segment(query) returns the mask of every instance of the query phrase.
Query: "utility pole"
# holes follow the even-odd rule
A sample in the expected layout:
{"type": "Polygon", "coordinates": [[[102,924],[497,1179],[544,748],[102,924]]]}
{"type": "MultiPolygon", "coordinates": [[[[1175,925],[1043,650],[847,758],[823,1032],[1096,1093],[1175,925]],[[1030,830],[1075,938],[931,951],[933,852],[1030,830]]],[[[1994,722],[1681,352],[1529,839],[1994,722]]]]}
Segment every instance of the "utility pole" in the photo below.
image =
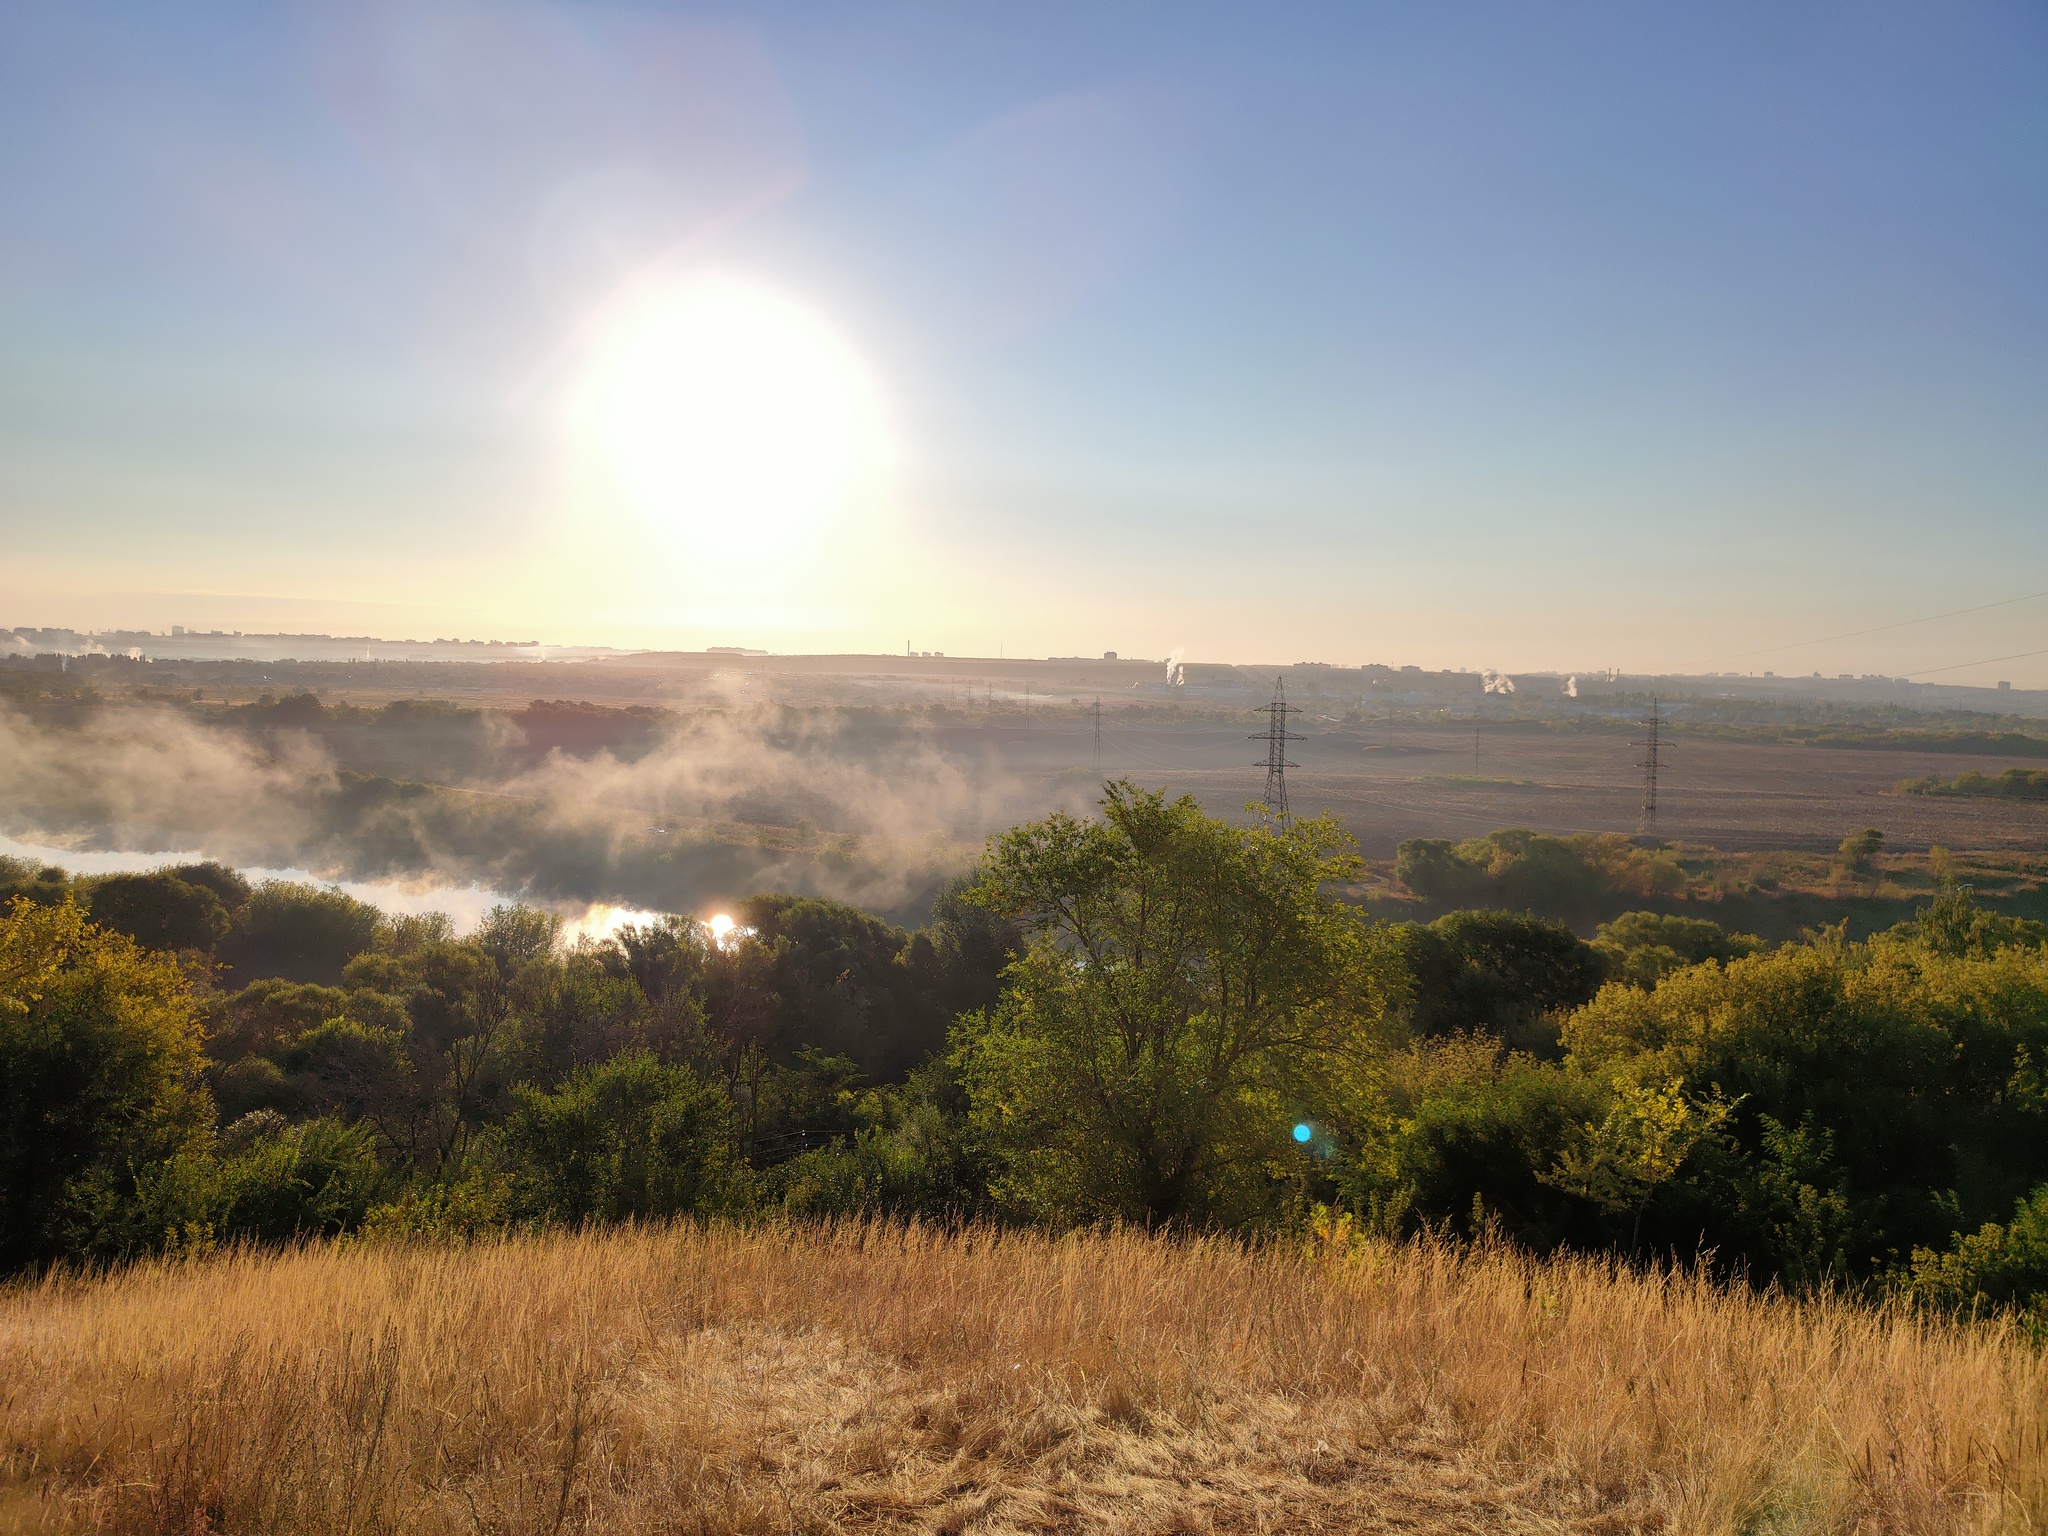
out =
{"type": "Polygon", "coordinates": [[[1654,697],[1645,720],[1646,737],[1633,744],[1644,748],[1644,755],[1636,765],[1643,772],[1643,790],[1640,831],[1653,834],[1656,829],[1658,809],[1658,783],[1661,725],[1658,702],[1654,697]]]}
{"type": "Polygon", "coordinates": [[[1093,768],[1094,776],[1099,782],[1102,774],[1102,711],[1101,700],[1098,695],[1093,704],[1093,768]]]}
{"type": "Polygon", "coordinates": [[[1286,730],[1287,716],[1296,709],[1284,700],[1284,676],[1276,679],[1276,691],[1273,702],[1255,711],[1268,715],[1269,723],[1266,731],[1252,735],[1248,739],[1266,741],[1268,748],[1265,764],[1267,771],[1264,799],[1265,810],[1285,824],[1292,819],[1285,779],[1285,768],[1300,766],[1285,759],[1285,742],[1306,739],[1286,730]]]}

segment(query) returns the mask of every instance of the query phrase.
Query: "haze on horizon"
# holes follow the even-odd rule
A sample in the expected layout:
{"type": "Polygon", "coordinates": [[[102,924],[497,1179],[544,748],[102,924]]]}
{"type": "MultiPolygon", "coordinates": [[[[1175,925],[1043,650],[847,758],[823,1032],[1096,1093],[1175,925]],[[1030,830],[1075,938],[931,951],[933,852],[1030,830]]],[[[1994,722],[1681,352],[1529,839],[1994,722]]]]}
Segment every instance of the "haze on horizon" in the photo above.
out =
{"type": "Polygon", "coordinates": [[[402,5],[57,8],[0,4],[0,624],[312,630],[788,651],[1126,653],[1539,669],[1869,671],[2048,687],[2048,15],[2037,6],[1117,7],[402,5]]]}

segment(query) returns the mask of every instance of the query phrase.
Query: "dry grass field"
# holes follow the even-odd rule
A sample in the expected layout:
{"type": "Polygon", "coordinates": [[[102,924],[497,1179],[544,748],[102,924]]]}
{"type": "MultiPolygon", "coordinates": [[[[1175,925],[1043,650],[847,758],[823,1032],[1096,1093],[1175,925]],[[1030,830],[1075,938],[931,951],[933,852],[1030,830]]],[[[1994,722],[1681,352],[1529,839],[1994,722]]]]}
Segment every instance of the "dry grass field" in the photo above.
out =
{"type": "Polygon", "coordinates": [[[853,1227],[672,1229],[517,1239],[469,1247],[360,1245],[149,1264],[99,1279],[60,1278],[0,1292],[0,1528],[125,1533],[1043,1531],[2037,1531],[2048,1521],[2048,1376],[2040,1355],[1997,1327],[1957,1332],[1850,1305],[1776,1302],[1586,1262],[1542,1263],[1508,1252],[1335,1243],[1314,1254],[1129,1235],[1056,1237],[853,1227]]]}

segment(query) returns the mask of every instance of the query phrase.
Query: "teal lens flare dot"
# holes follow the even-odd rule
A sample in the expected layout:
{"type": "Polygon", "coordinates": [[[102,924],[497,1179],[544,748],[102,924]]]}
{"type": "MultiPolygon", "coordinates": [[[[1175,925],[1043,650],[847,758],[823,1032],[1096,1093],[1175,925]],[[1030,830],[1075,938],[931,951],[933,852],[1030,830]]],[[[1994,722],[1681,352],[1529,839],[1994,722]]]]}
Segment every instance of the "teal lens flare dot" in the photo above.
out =
{"type": "Polygon", "coordinates": [[[1297,1123],[1292,1130],[1293,1138],[1299,1143],[1305,1143],[1311,1140],[1313,1134],[1312,1127],[1306,1123],[1297,1123]]]}

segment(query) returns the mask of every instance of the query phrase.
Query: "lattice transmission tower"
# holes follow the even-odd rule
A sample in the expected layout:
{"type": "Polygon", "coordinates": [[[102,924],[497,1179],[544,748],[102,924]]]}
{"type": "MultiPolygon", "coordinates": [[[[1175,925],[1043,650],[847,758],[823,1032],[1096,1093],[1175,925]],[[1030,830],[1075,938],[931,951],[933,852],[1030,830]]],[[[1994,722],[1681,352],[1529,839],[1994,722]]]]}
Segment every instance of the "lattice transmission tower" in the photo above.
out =
{"type": "Polygon", "coordinates": [[[1637,764],[1643,775],[1643,791],[1640,830],[1646,833],[1655,833],[1658,813],[1658,785],[1661,727],[1662,722],[1658,702],[1654,697],[1644,721],[1646,736],[1634,744],[1642,748],[1644,754],[1637,764]]]}
{"type": "Polygon", "coordinates": [[[1100,696],[1095,699],[1093,706],[1093,775],[1099,781],[1102,776],[1102,708],[1100,696]]]}
{"type": "Polygon", "coordinates": [[[1276,691],[1273,702],[1257,711],[1268,715],[1268,728],[1263,732],[1254,734],[1247,739],[1266,741],[1268,748],[1265,763],[1267,774],[1263,800],[1267,812],[1286,823],[1291,817],[1285,775],[1287,767],[1299,767],[1285,758],[1285,743],[1306,738],[1287,730],[1287,717],[1297,708],[1284,701],[1284,677],[1276,678],[1276,691]]]}

